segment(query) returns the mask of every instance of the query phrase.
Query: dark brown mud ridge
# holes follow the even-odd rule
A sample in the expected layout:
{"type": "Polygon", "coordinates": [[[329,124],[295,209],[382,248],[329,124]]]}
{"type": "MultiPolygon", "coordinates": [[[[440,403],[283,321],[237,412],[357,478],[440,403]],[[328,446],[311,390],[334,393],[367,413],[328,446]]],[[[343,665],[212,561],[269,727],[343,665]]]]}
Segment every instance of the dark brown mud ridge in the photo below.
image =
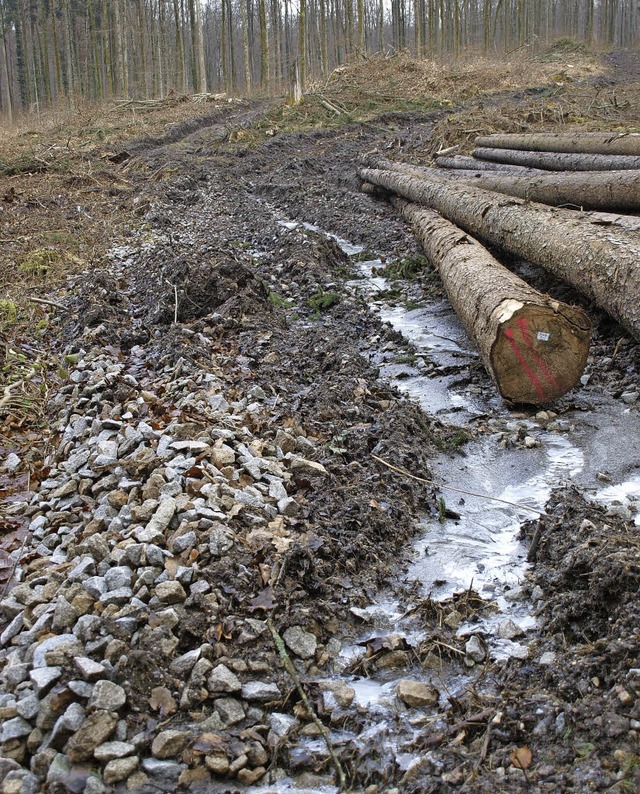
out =
{"type": "MultiPolygon", "coordinates": [[[[78,282],[66,329],[67,354],[88,362],[52,407],[52,420],[62,424],[58,463],[67,457],[75,427],[95,422],[108,433],[136,408],[156,451],[166,429],[196,457],[185,475],[184,532],[169,523],[168,549],[197,568],[198,589],[182,570],[189,598],[174,600],[177,624],[158,605],[158,592],[169,598],[172,567],[154,581],[149,560],[140,562],[120,534],[123,528],[96,515],[68,548],[97,555],[99,575],[109,547],[123,545],[113,569],[128,565],[152,595],[148,613],[126,613],[115,598],[102,612],[111,641],[87,640],[82,655],[99,657],[129,700],[110,730],[135,747],[135,754],[88,761],[99,743],[87,751],[67,725],[47,748],[32,733],[6,738],[2,753],[35,775],[48,791],[82,790],[91,773],[105,773],[103,790],[236,792],[293,775],[301,788],[331,781],[332,759],[300,749],[300,742],[320,735],[282,663],[265,622],[269,618],[281,636],[294,629],[288,649],[322,722],[351,736],[335,749],[354,792],[637,791],[640,711],[639,530],[632,520],[606,514],[573,489],[556,491],[542,523],[526,525],[536,551],[532,574],[523,587],[540,617],[540,631],[527,659],[481,664],[470,676],[455,621],[487,609],[470,591],[439,607],[402,581],[401,562],[419,517],[440,510],[432,487],[378,464],[372,454],[427,480],[434,455],[459,443],[458,429],[443,425],[378,377],[371,353],[383,351],[399,359],[412,353],[407,343],[346,287],[358,268],[331,237],[290,222],[310,223],[401,266],[420,255],[408,230],[388,205],[360,194],[355,174],[359,155],[369,149],[426,146],[438,115],[396,115],[339,129],[282,135],[256,147],[203,134],[216,118],[129,149],[154,171],[169,163],[180,170],[170,181],[141,189],[142,226],[104,269],[78,282]],[[417,652],[390,635],[371,645],[357,673],[387,667],[410,675],[438,662],[467,683],[443,696],[447,706],[408,699],[375,741],[359,745],[358,734],[372,718],[337,691],[338,707],[329,707],[318,682],[338,668],[339,639],[361,632],[360,616],[382,587],[396,592],[408,611],[417,610],[428,638],[417,652]],[[204,492],[211,477],[228,477],[236,495],[221,489],[229,536],[202,542],[214,519],[192,520],[189,498],[204,492]],[[277,509],[232,501],[279,461],[291,468],[277,509]],[[408,771],[396,760],[395,732],[408,738],[403,749],[421,757],[408,771]],[[206,397],[220,414],[216,422],[200,407],[209,377],[217,392],[206,397]],[[218,470],[205,469],[212,431],[218,470]],[[243,449],[250,447],[266,468],[256,473],[243,449]],[[220,459],[231,444],[241,465],[220,459]],[[249,686],[258,675],[263,689],[257,697],[249,686]],[[158,647],[172,664],[158,664],[158,647]]],[[[591,388],[637,398],[637,348],[618,328],[599,315],[589,373],[591,388]]],[[[151,499],[174,481],[154,455],[133,457],[125,438],[128,488],[151,499]]],[[[37,726],[42,742],[71,700],[65,671],[47,701],[48,720],[37,726]]],[[[413,282],[398,281],[399,292],[414,298],[438,290],[426,269],[413,282]]],[[[87,473],[79,509],[96,510],[89,497],[104,487],[87,473]]],[[[48,575],[34,563],[27,573],[39,587],[48,575]]],[[[490,390],[485,373],[473,367],[469,379],[490,390]]],[[[56,627],[67,626],[61,608],[56,627]]]]}

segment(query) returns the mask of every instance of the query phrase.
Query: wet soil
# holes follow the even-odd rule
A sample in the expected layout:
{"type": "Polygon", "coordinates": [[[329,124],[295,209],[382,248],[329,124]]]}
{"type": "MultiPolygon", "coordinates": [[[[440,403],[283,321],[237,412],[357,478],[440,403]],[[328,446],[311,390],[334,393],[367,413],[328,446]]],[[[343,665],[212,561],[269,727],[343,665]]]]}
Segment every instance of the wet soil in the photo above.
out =
{"type": "MultiPolygon", "coordinates": [[[[246,103],[127,147],[126,172],[135,180],[139,214],[126,244],[111,253],[114,264],[69,282],[70,311],[62,332],[67,355],[94,346],[108,347],[138,366],[141,386],[152,388],[162,368],[188,373],[215,369],[225,380],[227,401],[240,400],[258,386],[271,400],[271,421],[309,439],[330,479],[300,478],[301,510],[293,525],[299,537],[277,561],[281,571],[268,593],[260,573],[277,563],[273,547],[243,548],[211,566],[208,576],[227,593],[216,652],[275,659],[270,638],[263,635],[244,647],[235,627],[243,617],[272,617],[279,631],[301,623],[329,650],[332,639],[362,633],[361,615],[383,587],[395,594],[407,611],[418,614],[426,638],[418,652],[388,637],[370,645],[356,672],[366,676],[384,657],[391,668],[408,671],[428,668],[434,657],[464,684],[445,695],[445,707],[416,720],[406,747],[421,759],[406,769],[398,762],[393,743],[405,730],[406,710],[374,740],[358,742],[357,733],[372,721],[360,707],[324,713],[319,689],[308,686],[322,720],[355,736],[337,748],[352,788],[369,792],[632,791],[640,788],[638,749],[640,722],[639,620],[640,530],[632,518],[593,505],[576,486],[555,490],[543,520],[526,524],[522,536],[531,547],[532,568],[523,583],[524,596],[532,599],[539,624],[528,656],[487,663],[469,677],[455,621],[445,622],[451,611],[467,617],[489,608],[471,589],[440,606],[403,580],[402,567],[411,557],[408,546],[424,516],[437,517],[440,509],[435,488],[396,470],[431,480],[433,459],[444,451],[455,461],[465,454],[459,428],[428,414],[379,374],[375,353],[388,348],[400,359],[413,354],[412,346],[379,318],[349,285],[358,275],[358,256],[347,256],[331,234],[396,267],[395,301],[440,297],[440,289],[409,231],[390,205],[360,193],[356,170],[360,154],[376,147],[410,159],[441,144],[444,112],[398,113],[333,129],[279,134],[256,146],[233,134],[262,118],[270,106],[246,103]],[[153,184],[142,175],[171,168],[172,178],[153,184]],[[420,263],[408,280],[406,263],[420,263]],[[381,465],[372,455],[392,463],[396,471],[381,465]]],[[[626,410],[634,411],[638,377],[638,346],[616,325],[589,305],[596,324],[585,384],[553,409],[577,425],[588,402],[605,390],[626,410]]],[[[331,781],[331,760],[299,751],[294,738],[278,747],[269,763],[307,786],[331,781]]],[[[158,680],[151,655],[138,652],[123,671],[144,701],[158,680]]],[[[290,678],[281,669],[274,673],[290,696],[278,709],[301,716],[305,713],[290,678]]],[[[530,279],[564,300],[585,301],[531,267],[530,279]]],[[[481,367],[464,364],[465,381],[487,394],[493,387],[481,367]]],[[[332,673],[335,656],[328,650],[322,663],[298,670],[303,677],[332,673]]],[[[183,651],[196,646],[204,629],[196,623],[184,626],[183,651]]],[[[494,433],[483,418],[467,424],[468,434],[494,433]]],[[[511,104],[517,114],[522,95],[500,97],[500,114],[511,104]]],[[[252,427],[267,443],[276,441],[270,424],[252,427]]],[[[217,780],[215,791],[237,791],[235,783],[217,780]]],[[[113,398],[126,402],[126,386],[120,383],[113,398]]]]}

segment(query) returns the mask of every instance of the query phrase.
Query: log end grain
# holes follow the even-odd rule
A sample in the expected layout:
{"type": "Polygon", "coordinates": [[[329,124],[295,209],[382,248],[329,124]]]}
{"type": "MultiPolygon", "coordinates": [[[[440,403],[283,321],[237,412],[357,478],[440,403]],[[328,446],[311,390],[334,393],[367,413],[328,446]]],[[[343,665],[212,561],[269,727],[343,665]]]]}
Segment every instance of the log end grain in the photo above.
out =
{"type": "Polygon", "coordinates": [[[591,320],[580,308],[551,302],[546,306],[526,304],[507,315],[501,324],[490,352],[491,369],[501,394],[508,402],[538,405],[550,402],[560,397],[575,386],[583,372],[588,354],[591,331],[591,320]]]}

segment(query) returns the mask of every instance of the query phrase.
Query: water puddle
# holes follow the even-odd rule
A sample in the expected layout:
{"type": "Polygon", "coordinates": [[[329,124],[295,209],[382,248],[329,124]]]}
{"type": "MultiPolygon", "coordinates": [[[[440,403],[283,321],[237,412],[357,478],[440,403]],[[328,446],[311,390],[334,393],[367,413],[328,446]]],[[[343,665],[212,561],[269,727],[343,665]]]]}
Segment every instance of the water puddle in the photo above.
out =
{"type": "MultiPolygon", "coordinates": [[[[364,296],[383,321],[387,322],[411,344],[414,352],[406,361],[395,351],[376,350],[370,354],[382,376],[420,404],[424,411],[460,428],[472,426],[481,418],[491,417],[490,428],[465,445],[461,454],[442,454],[432,462],[433,478],[447,488],[440,491],[448,510],[459,518],[423,518],[410,565],[398,576],[406,586],[415,585],[424,598],[440,602],[471,589],[496,605],[495,611],[459,622],[457,637],[481,636],[492,659],[527,656],[527,632],[536,627],[531,608],[519,588],[527,569],[527,550],[519,539],[522,523],[542,513],[553,489],[572,481],[590,490],[593,500],[635,514],[640,506],[640,461],[632,444],[620,446],[619,439],[640,436],[640,418],[604,395],[586,389],[575,394],[575,408],[550,423],[548,416],[526,418],[513,414],[489,384],[479,387],[470,383],[469,366],[477,366],[478,356],[447,301],[436,301],[411,309],[386,302],[390,284],[380,275],[381,260],[358,262],[361,277],[347,286],[364,296]],[[498,425],[516,434],[522,443],[505,448],[498,425]],[[516,636],[505,636],[500,627],[506,622],[517,624],[516,636]],[[615,463],[611,458],[611,449],[616,449],[615,463]]],[[[354,674],[354,663],[364,655],[367,641],[393,633],[415,650],[425,637],[419,625],[388,593],[381,593],[369,609],[352,610],[363,621],[362,635],[344,643],[341,658],[336,661],[336,676],[354,690],[354,707],[367,710],[372,742],[380,741],[380,730],[389,730],[389,739],[395,744],[395,731],[412,730],[394,694],[399,681],[408,672],[387,670],[366,675],[354,674]]],[[[440,682],[445,693],[468,685],[474,674],[450,674],[440,682]]],[[[413,763],[414,756],[398,746],[391,752],[396,765],[413,763]]],[[[349,256],[359,255],[363,248],[329,234],[349,256]]],[[[324,234],[317,226],[279,220],[286,229],[306,228],[324,234]]],[[[412,677],[434,680],[438,675],[413,670],[412,677]]],[[[359,745],[367,745],[368,726],[358,736],[359,745]]],[[[291,791],[286,787],[267,791],[291,791]]]]}

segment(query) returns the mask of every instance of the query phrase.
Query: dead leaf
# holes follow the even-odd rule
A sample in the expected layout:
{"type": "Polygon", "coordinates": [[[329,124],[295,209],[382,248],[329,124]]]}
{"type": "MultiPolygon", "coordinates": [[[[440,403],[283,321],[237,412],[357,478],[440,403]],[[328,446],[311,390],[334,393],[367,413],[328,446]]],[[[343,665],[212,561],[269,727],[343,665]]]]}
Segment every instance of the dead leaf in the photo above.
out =
{"type": "Polygon", "coordinates": [[[224,739],[221,735],[213,733],[204,733],[197,737],[191,748],[197,752],[203,754],[209,754],[214,751],[224,749],[225,745],[224,739]]]}
{"type": "Polygon", "coordinates": [[[176,712],[177,708],[177,703],[168,688],[161,686],[153,689],[149,703],[151,708],[160,712],[161,717],[166,717],[176,712]]]}
{"type": "Polygon", "coordinates": [[[168,575],[173,578],[175,576],[178,569],[182,564],[182,559],[175,557],[166,557],[165,560],[165,569],[168,575]]]}
{"type": "Polygon", "coordinates": [[[525,770],[529,768],[532,762],[533,756],[532,752],[529,747],[525,745],[512,751],[510,754],[510,760],[513,766],[519,769],[525,770]]]}
{"type": "Polygon", "coordinates": [[[274,594],[271,587],[266,587],[254,598],[249,603],[248,610],[252,612],[260,610],[269,611],[274,609],[278,606],[274,599],[274,594]]]}
{"type": "Polygon", "coordinates": [[[289,548],[294,541],[293,537],[286,537],[277,537],[272,540],[272,544],[279,553],[285,553],[289,548]]]}
{"type": "Polygon", "coordinates": [[[263,563],[258,566],[263,585],[267,585],[271,578],[271,566],[263,563]]]}

